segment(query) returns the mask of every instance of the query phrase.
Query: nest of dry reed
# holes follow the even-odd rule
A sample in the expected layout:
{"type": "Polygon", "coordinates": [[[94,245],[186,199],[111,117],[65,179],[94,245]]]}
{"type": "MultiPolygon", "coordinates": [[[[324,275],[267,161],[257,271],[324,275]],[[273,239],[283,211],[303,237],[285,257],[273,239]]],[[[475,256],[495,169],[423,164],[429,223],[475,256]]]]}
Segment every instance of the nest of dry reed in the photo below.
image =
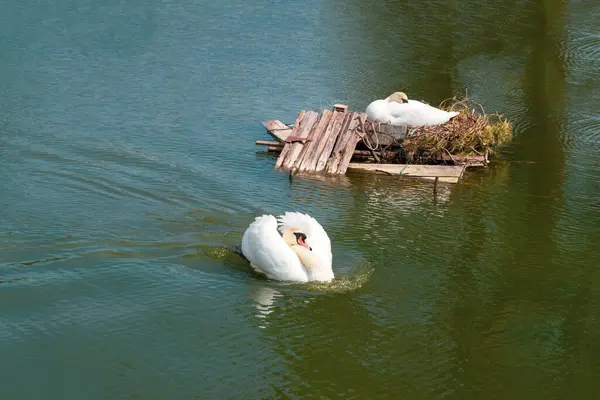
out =
{"type": "Polygon", "coordinates": [[[462,99],[454,98],[446,100],[438,108],[448,111],[458,111],[459,114],[443,125],[409,128],[409,134],[403,142],[402,146],[404,150],[403,161],[411,163],[427,163],[445,158],[452,158],[458,156],[484,156],[487,162],[487,157],[495,152],[502,145],[509,142],[512,138],[512,124],[500,114],[486,114],[482,105],[466,97],[462,99]]]}

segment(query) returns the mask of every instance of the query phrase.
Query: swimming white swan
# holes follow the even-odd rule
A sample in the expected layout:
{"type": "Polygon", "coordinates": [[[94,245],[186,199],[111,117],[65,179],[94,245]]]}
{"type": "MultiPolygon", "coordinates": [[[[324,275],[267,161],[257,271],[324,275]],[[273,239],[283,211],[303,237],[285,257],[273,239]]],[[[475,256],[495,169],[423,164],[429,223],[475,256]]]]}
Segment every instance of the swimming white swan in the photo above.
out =
{"type": "Polygon", "coordinates": [[[255,270],[264,274],[269,278],[274,280],[303,282],[314,281],[331,281],[334,277],[332,266],[331,242],[323,227],[313,218],[306,214],[294,212],[287,212],[276,219],[273,215],[263,215],[255,218],[243,235],[241,250],[243,255],[249,260],[251,265],[255,270]]]}
{"type": "Polygon", "coordinates": [[[367,106],[366,113],[369,119],[397,126],[412,126],[441,125],[460,113],[454,111],[450,112],[445,111],[415,100],[409,100],[406,94],[402,92],[396,92],[384,99],[376,100],[367,106]]]}

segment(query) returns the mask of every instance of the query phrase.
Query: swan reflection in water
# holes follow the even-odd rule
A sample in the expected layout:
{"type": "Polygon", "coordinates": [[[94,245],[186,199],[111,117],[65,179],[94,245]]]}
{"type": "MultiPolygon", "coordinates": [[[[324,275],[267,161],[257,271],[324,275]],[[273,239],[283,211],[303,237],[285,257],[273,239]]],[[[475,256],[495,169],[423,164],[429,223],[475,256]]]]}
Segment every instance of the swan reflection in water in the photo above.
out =
{"type": "Polygon", "coordinates": [[[265,281],[265,277],[257,274],[256,281],[249,283],[249,297],[256,311],[253,315],[259,320],[259,328],[263,329],[270,325],[269,319],[277,312],[287,313],[301,304],[305,305],[317,300],[320,296],[335,295],[358,290],[369,281],[374,269],[368,261],[356,254],[344,255],[339,258],[336,268],[336,276],[331,282],[320,282],[316,281],[305,283],[293,283],[287,282],[265,281]]]}
{"type": "Polygon", "coordinates": [[[251,300],[254,301],[254,306],[258,312],[253,315],[261,320],[259,326],[262,329],[266,328],[268,324],[267,317],[276,310],[276,301],[283,298],[283,294],[274,288],[263,285],[252,285],[249,289],[249,295],[251,300]]]}

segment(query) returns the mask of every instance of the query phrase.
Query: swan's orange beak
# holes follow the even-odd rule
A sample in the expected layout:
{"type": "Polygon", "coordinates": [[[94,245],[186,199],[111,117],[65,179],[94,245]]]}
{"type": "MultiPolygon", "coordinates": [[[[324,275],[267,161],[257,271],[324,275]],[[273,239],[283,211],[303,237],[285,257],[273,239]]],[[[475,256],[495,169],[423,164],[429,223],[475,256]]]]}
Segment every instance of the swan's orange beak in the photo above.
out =
{"type": "Polygon", "coordinates": [[[299,232],[295,232],[294,235],[296,236],[297,242],[300,245],[312,251],[312,249],[306,242],[307,236],[303,233],[299,232]]]}

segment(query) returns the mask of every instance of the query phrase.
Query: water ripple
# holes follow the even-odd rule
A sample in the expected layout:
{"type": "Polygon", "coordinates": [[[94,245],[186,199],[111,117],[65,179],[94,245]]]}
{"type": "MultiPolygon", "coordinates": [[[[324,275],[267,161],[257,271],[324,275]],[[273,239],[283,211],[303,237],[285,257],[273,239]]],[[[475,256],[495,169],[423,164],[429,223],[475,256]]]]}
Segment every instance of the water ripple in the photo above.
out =
{"type": "Polygon", "coordinates": [[[570,76],[580,82],[587,80],[596,78],[600,71],[596,66],[600,61],[600,35],[591,33],[584,35],[576,32],[575,37],[569,40],[565,50],[563,50],[565,54],[564,59],[566,67],[570,74],[570,76]]]}
{"type": "Polygon", "coordinates": [[[571,139],[582,146],[591,145],[598,147],[600,145],[600,116],[588,116],[586,117],[580,118],[572,123],[572,128],[575,133],[571,139]]]}

